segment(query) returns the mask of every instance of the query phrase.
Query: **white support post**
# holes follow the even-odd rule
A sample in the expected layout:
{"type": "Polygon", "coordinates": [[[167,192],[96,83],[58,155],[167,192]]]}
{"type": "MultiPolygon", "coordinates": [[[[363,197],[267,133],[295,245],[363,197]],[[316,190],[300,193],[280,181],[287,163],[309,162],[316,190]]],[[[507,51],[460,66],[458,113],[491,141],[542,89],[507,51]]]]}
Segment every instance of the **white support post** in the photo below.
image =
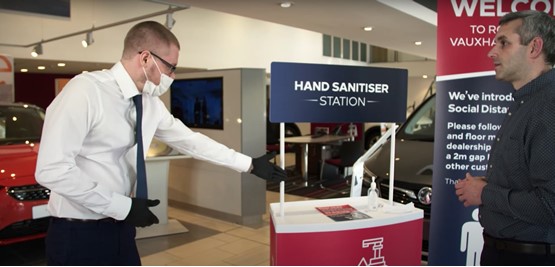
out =
{"type": "MultiPolygon", "coordinates": [[[[282,121],[280,124],[280,164],[281,168],[285,170],[285,144],[284,140],[285,136],[285,125],[282,121]]],[[[284,199],[285,181],[281,181],[280,184],[280,217],[284,218],[284,199]]]]}
{"type": "Polygon", "coordinates": [[[396,124],[392,123],[390,128],[394,130],[391,132],[390,151],[390,164],[389,191],[389,205],[393,207],[394,182],[394,178],[395,160],[395,144],[396,139],[395,137],[396,133],[395,128],[396,130],[396,124]]]}

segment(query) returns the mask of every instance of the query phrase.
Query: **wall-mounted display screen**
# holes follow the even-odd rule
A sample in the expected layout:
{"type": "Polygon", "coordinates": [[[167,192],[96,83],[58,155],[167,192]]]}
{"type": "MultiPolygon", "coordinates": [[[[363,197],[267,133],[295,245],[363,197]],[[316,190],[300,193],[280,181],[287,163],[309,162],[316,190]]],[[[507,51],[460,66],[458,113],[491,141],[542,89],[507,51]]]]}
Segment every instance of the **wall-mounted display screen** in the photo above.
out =
{"type": "Polygon", "coordinates": [[[186,125],[191,128],[223,129],[223,77],[212,77],[208,78],[176,79],[171,86],[171,112],[173,116],[179,119],[186,125]]]}
{"type": "Polygon", "coordinates": [[[10,0],[0,0],[0,9],[11,11],[27,12],[35,14],[46,15],[58,16],[66,18],[70,18],[71,10],[70,4],[70,0],[43,0],[39,1],[33,0],[20,0],[16,1],[10,0]]]}

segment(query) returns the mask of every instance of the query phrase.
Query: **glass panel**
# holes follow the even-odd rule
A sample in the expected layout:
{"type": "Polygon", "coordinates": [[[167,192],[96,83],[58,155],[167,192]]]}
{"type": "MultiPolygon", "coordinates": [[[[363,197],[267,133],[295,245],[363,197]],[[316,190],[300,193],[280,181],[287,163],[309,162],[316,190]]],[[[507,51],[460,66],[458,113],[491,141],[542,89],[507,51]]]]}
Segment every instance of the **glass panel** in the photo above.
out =
{"type": "Polygon", "coordinates": [[[343,39],[343,52],[342,54],[344,59],[350,59],[350,45],[351,47],[350,40],[348,39],[343,39]]]}
{"type": "Polygon", "coordinates": [[[360,43],[360,61],[367,62],[367,44],[365,43],[360,43]]]}
{"type": "Polygon", "coordinates": [[[370,46],[370,61],[371,63],[384,62],[388,62],[388,53],[387,49],[375,46],[370,46]]]}
{"type": "Polygon", "coordinates": [[[42,130],[43,119],[37,110],[33,108],[27,108],[15,106],[2,106],[0,109],[0,144],[19,144],[24,143],[27,141],[35,141],[40,139],[42,130]]]}
{"type": "Polygon", "coordinates": [[[323,55],[331,57],[331,49],[332,45],[331,36],[329,35],[324,34],[323,37],[323,55]]]}
{"type": "Polygon", "coordinates": [[[352,60],[358,60],[359,58],[359,43],[355,41],[353,41],[352,44],[352,60]]]}
{"type": "Polygon", "coordinates": [[[420,107],[418,109],[410,118],[403,127],[402,136],[399,137],[411,140],[434,140],[435,110],[435,95],[434,97],[429,98],[427,102],[420,107]]]}
{"type": "Polygon", "coordinates": [[[337,37],[333,37],[333,56],[337,58],[340,58],[341,56],[341,38],[337,37]]]}

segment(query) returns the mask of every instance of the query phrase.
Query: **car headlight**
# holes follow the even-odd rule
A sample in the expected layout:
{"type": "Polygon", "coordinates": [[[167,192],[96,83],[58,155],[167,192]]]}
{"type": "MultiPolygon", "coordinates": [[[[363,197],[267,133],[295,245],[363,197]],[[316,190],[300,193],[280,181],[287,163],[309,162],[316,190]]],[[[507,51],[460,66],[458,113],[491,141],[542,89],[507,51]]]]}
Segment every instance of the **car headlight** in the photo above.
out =
{"type": "Polygon", "coordinates": [[[424,187],[420,189],[418,193],[418,198],[419,202],[425,205],[430,205],[432,201],[432,188],[430,187],[424,187]]]}

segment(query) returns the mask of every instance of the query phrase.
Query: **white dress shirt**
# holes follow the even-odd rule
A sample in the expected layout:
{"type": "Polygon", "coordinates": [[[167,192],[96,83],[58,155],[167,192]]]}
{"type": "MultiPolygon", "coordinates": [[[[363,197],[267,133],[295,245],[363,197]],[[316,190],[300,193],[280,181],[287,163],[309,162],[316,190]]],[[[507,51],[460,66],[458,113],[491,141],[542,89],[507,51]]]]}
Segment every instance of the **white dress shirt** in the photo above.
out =
{"type": "MultiPolygon", "coordinates": [[[[135,110],[132,97],[140,93],[122,64],[118,62],[109,70],[92,72],[81,74],[72,79],[68,83],[47,109],[39,151],[35,176],[38,182],[51,190],[48,208],[51,215],[57,217],[88,219],[96,219],[111,217],[121,221],[126,218],[131,206],[131,195],[135,187],[136,173],[136,145],[134,140],[135,110]]],[[[174,118],[159,98],[143,94],[143,140],[145,156],[153,136],[184,154],[242,172],[248,171],[252,158],[231,149],[202,134],[192,131],[179,120],[174,118]]]]}

